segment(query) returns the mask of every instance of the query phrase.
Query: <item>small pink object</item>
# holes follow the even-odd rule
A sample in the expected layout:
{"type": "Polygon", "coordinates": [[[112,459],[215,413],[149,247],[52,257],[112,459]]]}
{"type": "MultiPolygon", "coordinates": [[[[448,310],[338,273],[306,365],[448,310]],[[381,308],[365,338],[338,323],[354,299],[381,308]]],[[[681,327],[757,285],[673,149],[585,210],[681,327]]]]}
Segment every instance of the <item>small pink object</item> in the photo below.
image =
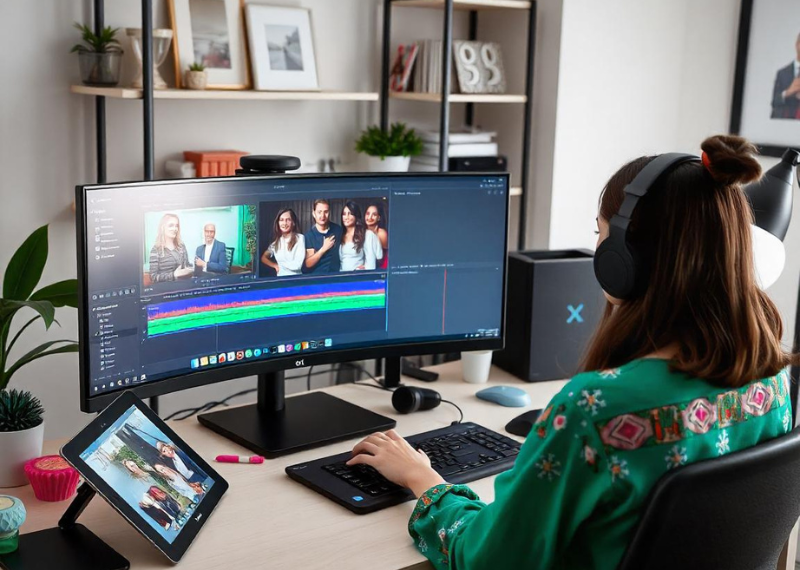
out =
{"type": "Polygon", "coordinates": [[[224,455],[219,455],[215,458],[217,462],[228,463],[238,463],[261,464],[264,462],[264,458],[261,456],[250,456],[224,455]]]}
{"type": "Polygon", "coordinates": [[[36,498],[42,501],[55,502],[67,500],[75,494],[80,477],[77,471],[72,467],[61,457],[57,455],[50,455],[30,460],[24,464],[24,470],[33,488],[36,498]]]}

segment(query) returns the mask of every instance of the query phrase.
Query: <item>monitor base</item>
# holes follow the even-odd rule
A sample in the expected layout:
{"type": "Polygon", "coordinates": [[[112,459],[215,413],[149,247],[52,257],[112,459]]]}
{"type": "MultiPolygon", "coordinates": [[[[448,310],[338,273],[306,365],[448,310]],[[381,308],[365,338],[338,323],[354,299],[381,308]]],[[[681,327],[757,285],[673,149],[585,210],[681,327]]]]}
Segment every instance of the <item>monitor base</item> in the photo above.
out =
{"type": "Polygon", "coordinates": [[[202,425],[267,458],[273,458],[310,448],[394,428],[396,424],[394,420],[322,392],[314,392],[285,399],[283,409],[273,410],[256,404],[199,415],[198,420],[202,425]]]}
{"type": "Polygon", "coordinates": [[[131,567],[129,562],[83,525],[76,524],[69,528],[63,529],[57,527],[20,535],[18,550],[12,553],[0,554],[0,568],[8,570],[24,570],[52,568],[62,570],[127,570],[131,567]]]}

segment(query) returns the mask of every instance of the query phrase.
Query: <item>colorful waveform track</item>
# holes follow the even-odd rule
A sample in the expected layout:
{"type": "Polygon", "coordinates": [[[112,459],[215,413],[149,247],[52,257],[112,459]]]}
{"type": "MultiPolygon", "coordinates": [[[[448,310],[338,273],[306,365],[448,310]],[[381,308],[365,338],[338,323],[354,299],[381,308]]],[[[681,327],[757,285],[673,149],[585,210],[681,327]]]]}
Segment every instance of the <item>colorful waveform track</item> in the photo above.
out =
{"type": "Polygon", "coordinates": [[[386,281],[360,281],[355,282],[289,287],[218,295],[196,299],[186,299],[153,305],[147,308],[148,338],[205,328],[266,319],[291,317],[347,311],[385,309],[386,299],[386,281]]]}

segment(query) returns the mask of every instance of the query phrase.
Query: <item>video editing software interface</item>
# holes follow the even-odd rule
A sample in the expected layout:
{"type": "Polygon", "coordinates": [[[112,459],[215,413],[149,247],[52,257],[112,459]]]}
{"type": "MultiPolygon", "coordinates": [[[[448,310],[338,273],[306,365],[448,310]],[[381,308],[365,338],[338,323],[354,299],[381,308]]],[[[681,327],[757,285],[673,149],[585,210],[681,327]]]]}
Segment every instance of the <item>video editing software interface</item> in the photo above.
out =
{"type": "Polygon", "coordinates": [[[86,273],[89,349],[89,397],[178,376],[253,361],[284,358],[293,362],[304,355],[324,351],[501,336],[508,187],[506,177],[480,175],[458,176],[422,176],[252,179],[244,177],[225,180],[100,187],[86,191],[86,273]]]}

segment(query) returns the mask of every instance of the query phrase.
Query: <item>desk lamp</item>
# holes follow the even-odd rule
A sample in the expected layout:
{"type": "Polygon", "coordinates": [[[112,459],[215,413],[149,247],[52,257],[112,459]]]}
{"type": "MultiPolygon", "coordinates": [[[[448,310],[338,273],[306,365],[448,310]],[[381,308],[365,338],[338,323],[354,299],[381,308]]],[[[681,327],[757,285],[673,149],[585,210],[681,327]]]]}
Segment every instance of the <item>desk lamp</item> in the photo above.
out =
{"type": "MultiPolygon", "coordinates": [[[[752,227],[754,263],[759,284],[765,289],[774,284],[784,269],[786,257],[783,242],[791,219],[793,190],[795,169],[800,161],[800,152],[788,148],[784,153],[780,162],[768,170],[760,180],[745,187],[744,190],[752,207],[754,215],[754,223],[752,227]]],[[[793,426],[796,415],[798,389],[797,381],[800,368],[792,366],[791,396],[793,413],[793,426]]],[[[797,312],[793,340],[793,350],[797,351],[800,345],[800,294],[799,288],[797,312]]]]}

